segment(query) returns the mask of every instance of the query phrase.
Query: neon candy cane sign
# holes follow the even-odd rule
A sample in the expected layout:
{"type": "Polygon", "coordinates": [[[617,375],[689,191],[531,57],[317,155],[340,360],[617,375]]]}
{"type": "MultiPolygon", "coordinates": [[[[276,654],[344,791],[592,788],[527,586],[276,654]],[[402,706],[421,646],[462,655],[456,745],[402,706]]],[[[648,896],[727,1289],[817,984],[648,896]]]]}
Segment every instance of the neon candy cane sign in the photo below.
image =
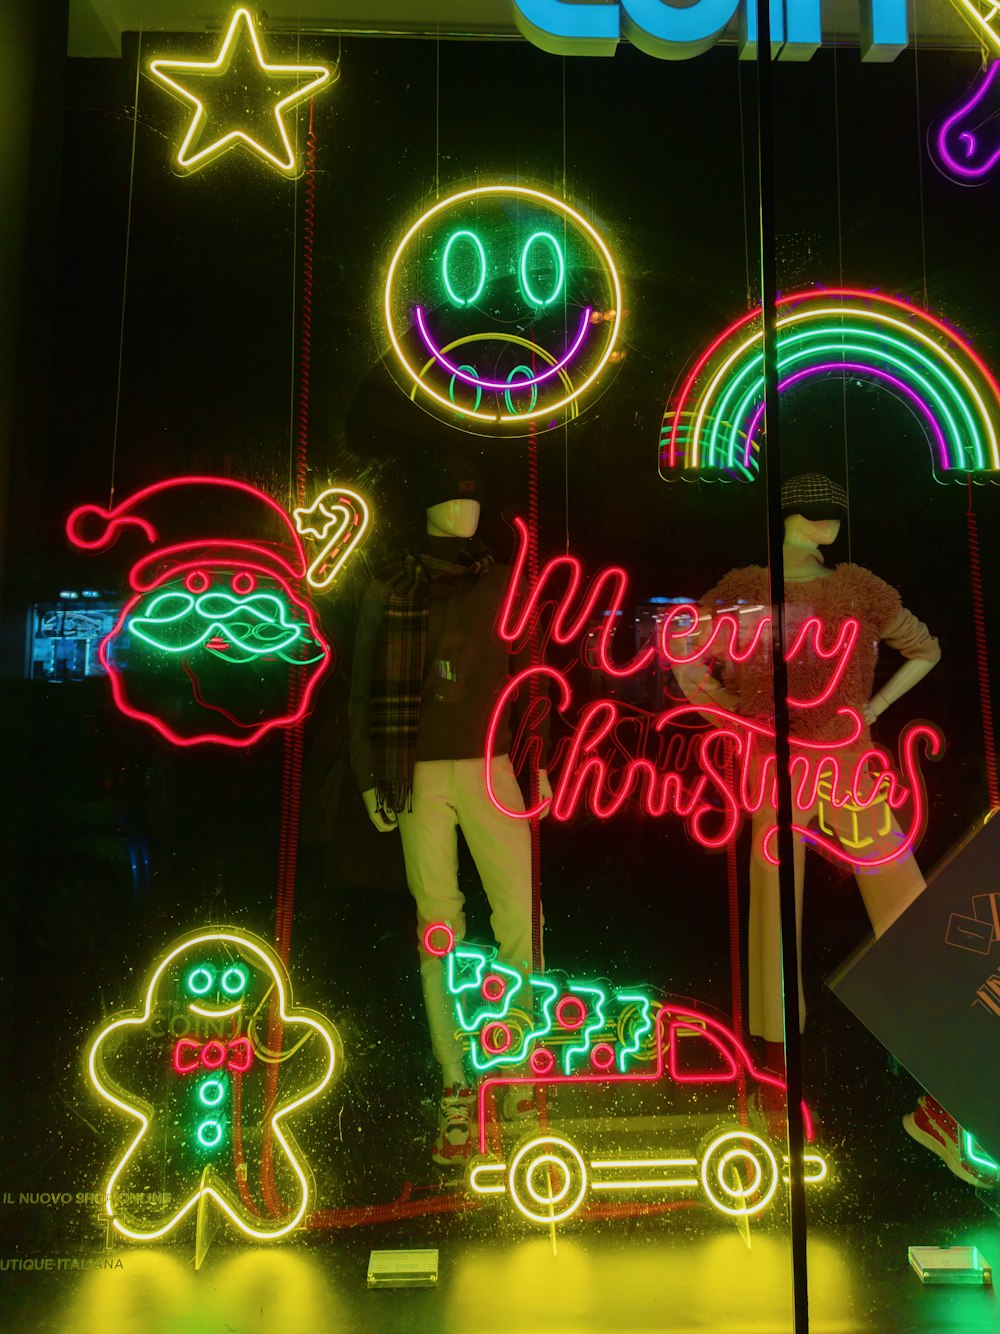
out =
{"type": "MultiPolygon", "coordinates": [[[[566,716],[574,700],[566,673],[543,664],[522,670],[508,682],[495,703],[486,732],[486,783],[492,803],[513,818],[530,820],[548,808],[557,821],[571,820],[584,805],[598,819],[612,818],[629,802],[651,817],[677,816],[697,843],[712,851],[732,842],[745,815],[772,814],[777,805],[774,733],[767,721],[739,716],[715,705],[686,703],[660,712],[652,724],[657,734],[706,714],[713,723],[694,743],[695,773],[691,776],[638,755],[621,762],[618,745],[610,744],[623,713],[616,699],[589,701],[575,718],[551,797],[522,813],[505,808],[492,787],[490,770],[497,730],[512,698],[533,677],[552,684],[556,711],[566,716]]],[[[831,633],[816,617],[807,617],[790,642],[786,656],[791,667],[801,658],[829,666],[823,685],[788,701],[795,711],[822,710],[831,739],[810,741],[792,738],[791,772],[796,832],[832,860],[854,868],[873,870],[909,855],[922,834],[927,810],[919,755],[937,756],[944,746],[940,732],[928,723],[910,723],[900,737],[898,767],[886,749],[867,742],[862,714],[837,696],[858,640],[859,621],[849,616],[831,633]],[[904,809],[911,811],[907,828],[870,838],[858,834],[858,817],[871,810],[873,825],[904,809]],[[834,837],[829,820],[847,811],[851,821],[848,838],[834,837]],[[818,813],[821,826],[810,826],[818,813]]],[[[576,558],[562,555],[547,563],[517,609],[517,588],[522,587],[527,548],[527,527],[516,519],[519,546],[497,628],[502,639],[516,645],[545,601],[555,603],[549,632],[553,643],[565,644],[579,637],[599,606],[607,607],[591,651],[596,668],[615,679],[645,671],[657,656],[668,665],[682,668],[719,651],[743,661],[760,652],[771,625],[761,607],[743,643],[737,618],[728,611],[715,618],[708,635],[693,649],[691,624],[698,625],[700,613],[694,606],[677,607],[662,621],[657,638],[624,664],[611,658],[612,627],[627,595],[627,574],[619,567],[605,567],[582,593],[582,567],[576,558]],[[568,579],[561,596],[551,586],[567,573],[568,579]]],[[[760,852],[767,861],[776,862],[774,820],[763,828],[760,852]]]]}
{"type": "Polygon", "coordinates": [[[152,727],[168,741],[181,746],[210,743],[234,747],[249,746],[273,729],[293,725],[307,714],[315,690],[332,657],[308,599],[308,569],[302,543],[285,511],[267,494],[233,479],[193,476],[155,483],[109,509],[94,505],[79,506],[67,519],[67,534],[73,544],[91,552],[109,546],[125,533],[141,535],[154,549],[136,562],[129,575],[133,594],[98,650],[117,707],[125,714],[152,727]],[[299,673],[298,691],[290,695],[290,681],[299,673]]]}
{"type": "Polygon", "coordinates": [[[331,587],[348,558],[363,540],[370,524],[370,510],[364,498],[354,491],[344,488],[329,488],[321,493],[309,507],[297,508],[292,512],[297,532],[323,545],[306,572],[306,578],[311,587],[319,591],[325,591],[331,587]]]}

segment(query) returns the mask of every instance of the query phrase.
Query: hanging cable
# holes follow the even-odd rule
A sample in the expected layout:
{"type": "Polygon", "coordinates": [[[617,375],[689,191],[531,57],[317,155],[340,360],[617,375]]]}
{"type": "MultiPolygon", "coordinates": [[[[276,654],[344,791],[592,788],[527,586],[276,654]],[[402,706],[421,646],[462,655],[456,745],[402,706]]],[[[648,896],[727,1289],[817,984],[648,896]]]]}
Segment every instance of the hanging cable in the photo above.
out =
{"type": "Polygon", "coordinates": [[[918,32],[914,29],[914,76],[919,203],[920,231],[924,308],[929,310],[927,267],[926,236],[923,165],[924,141],[921,124],[919,65],[919,45],[918,32]]]}
{"type": "MultiPolygon", "coordinates": [[[[843,234],[841,159],[839,99],[838,31],[835,27],[833,57],[833,83],[837,240],[838,270],[839,288],[844,289],[843,234]]],[[[842,374],[843,478],[848,498],[847,532],[848,562],[853,561],[852,546],[852,525],[851,521],[847,386],[847,376],[842,374]]],[[[841,309],[840,320],[843,344],[844,315],[841,309]]]]}
{"type": "Polygon", "coordinates": [[[116,470],[120,417],[127,296],[134,193],[139,94],[143,32],[141,26],[138,35],[133,110],[125,245],[119,331],[119,341],[113,426],[108,509],[113,509],[116,491],[116,470]]]}
{"type": "Polygon", "coordinates": [[[435,48],[436,52],[435,81],[435,199],[440,200],[440,47],[441,43],[440,34],[440,24],[438,24],[435,48]]]}
{"type": "Polygon", "coordinates": [[[990,811],[1000,810],[1000,786],[998,782],[997,759],[991,696],[991,687],[983,595],[981,561],[977,522],[973,504],[973,488],[971,474],[967,480],[968,501],[966,515],[967,536],[973,609],[973,616],[985,765],[990,811]]]}
{"type": "MultiPolygon", "coordinates": [[[[310,100],[306,159],[300,305],[297,409],[293,477],[294,506],[304,506],[308,466],[313,268],[315,216],[316,141],[314,125],[314,102],[310,100]]],[[[287,968],[289,962],[297,865],[301,799],[304,725],[301,720],[283,732],[277,887],[274,935],[275,950],[287,968]]],[[[266,1207],[274,1215],[282,1208],[274,1177],[273,1136],[267,1133],[262,1144],[261,1165],[262,1190],[266,1207]]],[[[277,1002],[273,999],[268,1020],[267,1047],[273,1053],[281,1053],[283,1043],[283,1024],[277,1002]]],[[[264,1114],[268,1117],[277,1097],[281,1062],[275,1060],[265,1071],[264,1114]]],[[[289,682],[289,712],[297,715],[303,687],[303,670],[293,666],[289,682]]]]}
{"type": "Polygon", "coordinates": [[[744,229],[746,304],[748,309],[754,304],[751,281],[751,270],[749,228],[749,212],[747,178],[742,76],[743,66],[741,61],[737,60],[738,105],[740,132],[740,160],[744,229]]]}

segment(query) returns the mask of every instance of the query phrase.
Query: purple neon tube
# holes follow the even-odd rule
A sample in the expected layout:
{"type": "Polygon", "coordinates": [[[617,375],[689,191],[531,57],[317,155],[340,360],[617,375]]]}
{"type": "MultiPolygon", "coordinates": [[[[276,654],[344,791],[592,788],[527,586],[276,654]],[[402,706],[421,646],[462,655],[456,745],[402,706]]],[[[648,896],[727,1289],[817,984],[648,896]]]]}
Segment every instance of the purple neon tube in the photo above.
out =
{"type": "MultiPolygon", "coordinates": [[[[1000,146],[984,161],[974,166],[970,166],[956,157],[946,141],[955,124],[970,113],[987,95],[1000,70],[1000,60],[995,60],[988,69],[982,82],[974,94],[943,122],[935,137],[937,152],[946,171],[965,180],[976,180],[987,175],[1000,159],[1000,146]]],[[[967,131],[959,134],[958,139],[966,147],[966,159],[971,158],[977,147],[975,136],[967,131]]]]}
{"type": "Polygon", "coordinates": [[[567,365],[581,345],[585,336],[592,312],[590,307],[584,309],[579,331],[574,342],[561,360],[546,370],[530,379],[513,382],[490,382],[468,374],[448,361],[432,342],[425,325],[423,308],[417,305],[414,310],[417,327],[428,350],[437,362],[460,380],[475,386],[497,391],[520,391],[538,384],[554,376],[567,365]]]}
{"type": "MultiPolygon", "coordinates": [[[[943,433],[927,403],[903,381],[881,369],[860,363],[837,362],[821,364],[801,370],[778,384],[779,393],[810,376],[830,371],[847,371],[886,381],[917,405],[923,416],[927,419],[938,448],[942,469],[949,468],[948,452],[943,433]]],[[[749,468],[751,446],[764,412],[764,404],[761,403],[751,420],[746,439],[743,462],[743,466],[749,468]]]]}

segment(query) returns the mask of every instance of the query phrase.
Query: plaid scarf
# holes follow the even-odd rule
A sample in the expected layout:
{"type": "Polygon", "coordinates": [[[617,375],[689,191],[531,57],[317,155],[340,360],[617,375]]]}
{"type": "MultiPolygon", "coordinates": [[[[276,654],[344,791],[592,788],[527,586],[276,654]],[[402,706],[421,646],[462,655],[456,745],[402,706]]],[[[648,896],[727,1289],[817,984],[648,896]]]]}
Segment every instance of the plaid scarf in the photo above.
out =
{"type": "Polygon", "coordinates": [[[426,653],[431,583],[481,576],[492,568],[495,560],[481,541],[473,538],[462,545],[455,544],[456,559],[448,560],[441,555],[410,549],[381,576],[389,591],[373,663],[370,699],[370,725],[377,811],[412,810],[412,788],[426,653]]]}

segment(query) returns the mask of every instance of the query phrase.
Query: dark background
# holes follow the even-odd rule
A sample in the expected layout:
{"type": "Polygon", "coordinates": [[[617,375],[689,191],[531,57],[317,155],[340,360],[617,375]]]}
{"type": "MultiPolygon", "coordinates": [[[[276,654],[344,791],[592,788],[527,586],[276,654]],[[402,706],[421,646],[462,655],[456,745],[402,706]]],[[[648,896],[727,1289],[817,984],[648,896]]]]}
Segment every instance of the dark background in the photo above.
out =
{"type": "MultiPolygon", "coordinates": [[[[333,478],[368,492],[378,518],[368,549],[322,610],[340,657],[307,728],[303,830],[291,961],[297,998],[330,1014],[344,1033],[349,1073],[319,1123],[322,1205],[390,1200],[408,1175],[427,1180],[436,1077],[427,1049],[413,945],[413,915],[397,840],[371,831],[346,766],[344,716],[354,612],[368,568],[418,521],[407,486],[415,453],[426,445],[457,447],[476,459],[490,489],[481,532],[501,559],[512,549],[503,514],[527,509],[527,445],[464,434],[431,418],[402,394],[385,368],[378,306],[387,261],[406,227],[435,194],[501,178],[560,192],[592,219],[617,256],[626,291],[625,362],[577,422],[539,439],[542,554],[570,547],[592,568],[615,561],[631,570],[635,598],[697,596],[730,567],[766,560],[763,485],[663,482],[656,471],[662,409],[687,364],[758,296],[754,73],[728,48],[667,65],[624,47],[613,61],[561,61],[525,45],[344,42],[341,80],[316,102],[317,163],[309,482],[316,490],[333,478]]],[[[42,437],[17,459],[7,558],[9,639],[32,604],[81,585],[122,595],[136,550],[126,540],[96,556],[69,548],[62,531],[68,510],[189,470],[234,475],[287,500],[292,463],[303,191],[238,151],[188,180],[171,174],[170,156],[187,113],[142,75],[134,124],[136,39],[120,61],[69,62],[63,151],[36,167],[61,179],[61,203],[28,280],[55,288],[54,349],[38,346],[42,437]]],[[[6,1097],[14,1125],[44,1119],[44,1132],[19,1143],[5,1174],[16,1190],[57,1179],[91,1190],[105,1169],[102,1113],[84,1088],[79,1052],[101,1016],[135,1003],[146,962],[162,944],[197,922],[230,922],[271,934],[276,881],[282,741],[273,735],[250,753],[178,752],[113,711],[104,681],[57,685],[18,678],[16,665],[2,681],[13,781],[5,801],[10,923],[4,949],[24,1073],[6,1097]],[[132,870],[137,846],[149,872],[132,870]]],[[[963,190],[937,174],[923,148],[928,125],[955,102],[976,70],[971,55],[923,54],[863,67],[855,50],[822,51],[810,63],[776,68],[777,256],[781,289],[840,281],[922,300],[962,328],[988,363],[1000,360],[991,254],[997,186],[963,190]]],[[[931,819],[918,859],[929,868],[986,806],[963,485],[935,482],[920,425],[889,395],[840,382],[813,386],[782,403],[783,471],[822,470],[850,483],[852,514],[831,558],[858,560],[890,582],[942,641],[942,664],[879,724],[885,743],[912,717],[929,716],[949,738],[947,755],[928,773],[931,819]]],[[[676,820],[653,823],[626,812],[610,822],[543,827],[543,884],[549,964],[684,995],[730,1012],[726,859],[693,849],[676,820]]],[[[804,948],[812,1017],[806,1040],[806,1083],[833,1144],[850,1145],[856,1182],[884,1153],[916,1161],[897,1123],[916,1089],[890,1074],[885,1053],[821,986],[824,977],[868,931],[854,882],[811,857],[804,948]],[[872,1130],[860,1134],[855,1112],[867,1092],[872,1130]]],[[[983,485],[972,496],[980,520],[990,653],[997,655],[997,492],[983,485]]],[[[470,935],[488,939],[488,914],[469,866],[470,935]]],[[[864,1219],[871,1204],[849,1183],[829,1208],[864,1219]]],[[[962,1188],[928,1160],[942,1210],[962,1188]]],[[[301,58],[335,59],[335,44],[316,43],[301,58]]]]}

